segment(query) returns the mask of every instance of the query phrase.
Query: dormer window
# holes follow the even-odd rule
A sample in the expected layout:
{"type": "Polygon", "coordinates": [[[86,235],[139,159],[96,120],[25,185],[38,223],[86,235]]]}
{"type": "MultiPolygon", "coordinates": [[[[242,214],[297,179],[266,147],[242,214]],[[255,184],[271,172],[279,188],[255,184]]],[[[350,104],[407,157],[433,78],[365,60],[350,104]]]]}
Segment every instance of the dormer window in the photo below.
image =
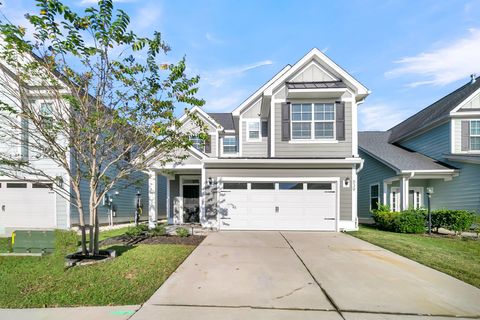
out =
{"type": "Polygon", "coordinates": [[[227,154],[230,155],[238,153],[237,142],[236,136],[225,136],[223,139],[223,154],[227,154]]]}
{"type": "Polygon", "coordinates": [[[196,136],[192,136],[190,139],[191,143],[192,141],[192,146],[196,149],[202,152],[204,152],[205,147],[205,143],[204,142],[200,137],[196,136]]]}
{"type": "Polygon", "coordinates": [[[291,137],[298,140],[305,139],[314,139],[318,140],[331,139],[335,138],[334,131],[335,133],[335,105],[332,103],[310,103],[306,104],[291,104],[291,137]]]}

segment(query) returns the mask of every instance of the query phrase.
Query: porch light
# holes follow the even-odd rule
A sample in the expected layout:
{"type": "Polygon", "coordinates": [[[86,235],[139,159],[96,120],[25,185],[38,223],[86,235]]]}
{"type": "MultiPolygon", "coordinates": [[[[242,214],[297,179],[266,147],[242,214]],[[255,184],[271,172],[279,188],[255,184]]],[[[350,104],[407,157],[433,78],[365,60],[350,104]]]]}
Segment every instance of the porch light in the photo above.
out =
{"type": "Polygon", "coordinates": [[[210,176],[207,181],[207,182],[210,187],[213,183],[213,180],[210,176]]]}
{"type": "Polygon", "coordinates": [[[345,177],[344,183],[344,187],[349,187],[350,185],[350,179],[348,176],[346,179],[345,177]]]}

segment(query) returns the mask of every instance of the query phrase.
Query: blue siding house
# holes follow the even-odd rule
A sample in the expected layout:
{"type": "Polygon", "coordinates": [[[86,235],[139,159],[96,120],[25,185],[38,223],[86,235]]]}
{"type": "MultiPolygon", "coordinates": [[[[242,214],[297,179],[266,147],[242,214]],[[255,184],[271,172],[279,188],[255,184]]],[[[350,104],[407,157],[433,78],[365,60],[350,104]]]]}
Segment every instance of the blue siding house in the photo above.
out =
{"type": "Polygon", "coordinates": [[[473,76],[471,81],[392,128],[384,132],[376,131],[359,132],[359,154],[364,160],[364,168],[359,175],[358,215],[361,222],[371,219],[370,211],[380,204],[389,205],[392,210],[398,211],[413,207],[414,208],[426,207],[427,188],[432,191],[431,200],[432,208],[464,209],[474,211],[480,214],[480,82],[473,76]]]}

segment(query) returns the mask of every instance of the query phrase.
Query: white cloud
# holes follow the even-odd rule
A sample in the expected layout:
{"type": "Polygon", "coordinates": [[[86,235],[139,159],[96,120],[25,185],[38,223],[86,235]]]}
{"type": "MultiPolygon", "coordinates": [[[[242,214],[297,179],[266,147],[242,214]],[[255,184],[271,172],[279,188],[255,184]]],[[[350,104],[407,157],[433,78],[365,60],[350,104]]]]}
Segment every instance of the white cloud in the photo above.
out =
{"type": "Polygon", "coordinates": [[[224,42],[224,41],[220,39],[215,35],[211,33],[207,32],[205,35],[206,40],[211,43],[214,44],[223,44],[224,42]]]}
{"type": "Polygon", "coordinates": [[[408,115],[409,111],[397,106],[381,103],[376,103],[370,104],[366,103],[358,108],[359,116],[359,128],[362,132],[366,130],[371,131],[379,130],[381,131],[389,129],[404,120],[408,115]]]}
{"type": "Polygon", "coordinates": [[[136,32],[143,31],[152,31],[158,29],[160,21],[160,18],[162,14],[162,9],[158,3],[150,3],[146,5],[141,7],[140,7],[132,18],[131,26],[136,32]]]}
{"type": "Polygon", "coordinates": [[[272,60],[265,60],[246,65],[224,68],[211,71],[200,72],[202,79],[210,85],[216,88],[223,86],[227,82],[233,80],[233,78],[237,78],[243,76],[247,72],[254,69],[265,66],[274,64],[272,60]]]}
{"type": "Polygon", "coordinates": [[[445,43],[443,46],[429,52],[424,52],[414,56],[403,58],[395,62],[400,66],[390,71],[386,72],[385,76],[390,78],[408,75],[420,76],[421,80],[410,82],[407,86],[414,87],[425,85],[432,85],[439,86],[446,85],[461,79],[467,79],[470,74],[476,72],[480,71],[480,29],[470,29],[466,36],[451,42],[445,43]]]}

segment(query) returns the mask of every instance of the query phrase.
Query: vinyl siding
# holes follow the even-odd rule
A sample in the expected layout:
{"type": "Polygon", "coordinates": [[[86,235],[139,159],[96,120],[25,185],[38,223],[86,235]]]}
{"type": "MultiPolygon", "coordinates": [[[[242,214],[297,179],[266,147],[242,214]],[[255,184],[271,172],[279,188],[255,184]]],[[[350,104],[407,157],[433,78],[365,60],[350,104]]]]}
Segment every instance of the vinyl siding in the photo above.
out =
{"type": "MultiPolygon", "coordinates": [[[[257,168],[253,169],[227,168],[222,169],[206,169],[206,176],[211,177],[276,177],[280,178],[285,177],[340,177],[342,182],[347,177],[352,180],[352,169],[294,169],[290,168],[276,169],[265,169],[257,168]]],[[[348,221],[352,221],[352,191],[351,187],[345,188],[340,184],[340,220],[348,221]]],[[[206,212],[212,219],[216,219],[216,212],[206,212]]]]}
{"type": "Polygon", "coordinates": [[[441,161],[445,161],[442,154],[450,153],[450,122],[448,122],[432,129],[420,135],[414,137],[405,141],[401,141],[399,144],[402,146],[415,151],[423,154],[434,159],[441,161]]]}
{"type": "Polygon", "coordinates": [[[60,229],[65,229],[69,228],[68,214],[68,210],[67,209],[69,205],[68,201],[63,197],[58,194],[56,194],[56,227],[60,229]]]}
{"type": "MultiPolygon", "coordinates": [[[[157,214],[159,219],[162,219],[167,217],[166,207],[167,195],[167,179],[166,177],[161,175],[157,175],[157,214]]],[[[144,208],[146,208],[145,205],[144,208]]]]}
{"type": "MultiPolygon", "coordinates": [[[[218,149],[218,135],[210,135],[211,147],[211,152],[206,154],[211,157],[217,157],[218,155],[217,151],[218,149]]],[[[181,129],[183,133],[184,132],[190,132],[192,133],[199,132],[198,126],[191,120],[187,120],[183,125],[181,129]]],[[[205,125],[207,126],[207,133],[209,133],[216,132],[216,128],[210,124],[210,123],[205,120],[203,120],[205,125]]]]}
{"type": "Polygon", "coordinates": [[[364,166],[358,175],[358,215],[360,219],[371,218],[370,209],[370,186],[373,184],[379,184],[379,199],[380,203],[383,203],[383,180],[396,176],[396,174],[394,170],[375,159],[359,149],[359,154],[362,159],[364,159],[364,166]]]}
{"type": "MultiPolygon", "coordinates": [[[[281,136],[281,103],[275,103],[275,157],[290,157],[294,158],[311,157],[329,157],[333,158],[338,157],[343,158],[352,156],[352,103],[348,102],[345,105],[345,141],[339,141],[335,143],[290,143],[290,141],[282,141],[281,136]]],[[[301,102],[301,100],[295,100],[295,102],[301,102]]],[[[328,102],[332,102],[332,100],[328,100],[328,102]]]]}
{"type": "Polygon", "coordinates": [[[455,177],[450,181],[436,180],[430,180],[430,184],[434,189],[431,205],[433,209],[445,208],[452,209],[458,209],[471,210],[480,214],[480,165],[466,163],[452,162],[450,163],[459,169],[459,176],[455,177]]]}
{"type": "MultiPolygon", "coordinates": [[[[127,186],[127,182],[120,182],[108,193],[113,196],[113,203],[116,209],[116,215],[114,218],[114,223],[118,223],[133,222],[136,208],[136,193],[138,189],[141,194],[143,208],[143,212],[140,219],[143,220],[148,220],[148,175],[139,172],[134,179],[141,179],[141,183],[138,185],[133,185],[127,186]],[[115,191],[118,191],[119,195],[115,195],[115,191]]],[[[87,181],[82,181],[80,190],[84,207],[86,225],[89,223],[89,214],[88,201],[90,193],[89,186],[87,181]]],[[[108,207],[100,205],[98,211],[100,224],[107,224],[109,220],[109,216],[108,207]]],[[[78,210],[72,200],[71,209],[71,223],[74,225],[79,223],[78,210]]]]}
{"type": "MultiPolygon", "coordinates": [[[[268,157],[268,137],[262,137],[261,141],[257,142],[248,142],[247,139],[248,132],[247,129],[247,123],[248,119],[242,121],[242,157],[268,157]]],[[[260,135],[261,133],[261,121],[260,123],[260,135]]]]}

